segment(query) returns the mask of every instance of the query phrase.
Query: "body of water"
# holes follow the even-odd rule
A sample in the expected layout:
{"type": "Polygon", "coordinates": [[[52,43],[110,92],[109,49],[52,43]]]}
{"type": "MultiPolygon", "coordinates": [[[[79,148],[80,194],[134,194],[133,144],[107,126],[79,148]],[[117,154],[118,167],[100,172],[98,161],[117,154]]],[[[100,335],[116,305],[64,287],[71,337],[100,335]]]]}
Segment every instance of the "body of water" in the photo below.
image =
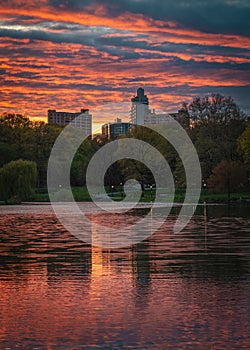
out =
{"type": "MultiPolygon", "coordinates": [[[[175,234],[171,231],[178,214],[173,211],[163,226],[145,241],[128,248],[105,250],[85,244],[65,230],[56,219],[49,205],[25,205],[19,206],[0,207],[0,349],[39,349],[43,350],[76,349],[214,349],[250,349],[249,324],[249,311],[250,279],[249,275],[250,227],[249,205],[226,206],[218,205],[201,206],[188,225],[181,233],[175,234]]],[[[125,214],[114,214],[111,218],[94,212],[95,219],[105,224],[105,220],[117,226],[118,233],[122,232],[121,222],[129,224],[142,214],[141,210],[125,214]]]]}

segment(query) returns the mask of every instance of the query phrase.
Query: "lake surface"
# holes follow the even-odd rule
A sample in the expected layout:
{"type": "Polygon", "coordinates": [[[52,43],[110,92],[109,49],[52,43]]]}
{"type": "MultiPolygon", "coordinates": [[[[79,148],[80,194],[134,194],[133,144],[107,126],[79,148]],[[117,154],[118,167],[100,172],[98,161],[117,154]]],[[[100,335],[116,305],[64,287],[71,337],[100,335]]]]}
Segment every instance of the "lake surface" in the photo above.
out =
{"type": "MultiPolygon", "coordinates": [[[[49,205],[0,206],[0,349],[44,349],[48,350],[67,349],[214,349],[250,349],[249,322],[250,269],[249,264],[250,240],[250,204],[240,204],[236,206],[212,205],[199,207],[196,214],[186,228],[180,234],[174,234],[171,229],[175,222],[177,215],[174,210],[162,227],[145,241],[130,248],[107,250],[85,244],[65,230],[56,219],[49,205]]],[[[144,214],[142,209],[122,215],[122,221],[129,224],[144,214]]],[[[112,222],[117,225],[121,220],[121,215],[112,216],[112,222]]],[[[104,218],[98,212],[94,214],[96,220],[104,218]]],[[[116,229],[122,233],[122,226],[116,229]]]]}

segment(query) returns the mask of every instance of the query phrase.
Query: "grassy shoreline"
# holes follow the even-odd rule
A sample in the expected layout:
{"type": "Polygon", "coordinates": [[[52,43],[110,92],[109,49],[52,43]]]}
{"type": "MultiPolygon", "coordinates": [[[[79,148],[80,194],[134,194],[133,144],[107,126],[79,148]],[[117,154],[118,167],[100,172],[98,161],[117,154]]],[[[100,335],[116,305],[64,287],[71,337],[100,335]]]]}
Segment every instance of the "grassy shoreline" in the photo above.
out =
{"type": "MultiPolygon", "coordinates": [[[[206,190],[202,190],[200,196],[199,203],[233,203],[250,202],[250,191],[244,191],[235,193],[231,193],[229,198],[227,193],[210,193],[206,190]]],[[[47,189],[41,189],[37,188],[34,192],[33,196],[28,200],[24,201],[27,203],[28,202],[32,203],[36,202],[41,203],[46,203],[50,202],[49,195],[47,189]]],[[[72,187],[72,192],[74,197],[77,202],[91,202],[92,200],[90,196],[86,187],[72,187]]],[[[111,192],[106,191],[110,197],[115,201],[121,201],[124,197],[124,193],[122,187],[117,187],[111,192]]],[[[145,190],[142,197],[141,196],[140,202],[155,202],[155,191],[145,190]]],[[[54,191],[56,200],[63,201],[67,201],[69,190],[65,189],[60,189],[60,191],[54,191]]],[[[174,199],[174,203],[183,203],[185,196],[185,189],[176,189],[174,199]]],[[[0,205],[9,204],[21,204],[21,201],[17,202],[11,200],[7,203],[0,200],[0,205]]]]}
{"type": "MultiPolygon", "coordinates": [[[[199,203],[224,203],[233,202],[250,201],[250,192],[248,191],[233,193],[231,193],[229,199],[227,193],[210,193],[206,190],[202,190],[200,196],[199,203]]],[[[81,202],[87,202],[92,201],[86,187],[72,187],[72,192],[74,197],[76,201],[81,202]]],[[[48,193],[46,189],[36,189],[35,193],[33,197],[29,202],[49,202],[49,197],[48,193]]],[[[179,203],[183,202],[185,198],[185,189],[176,189],[175,195],[174,202],[179,203]]],[[[141,198],[141,202],[147,202],[154,201],[155,197],[155,193],[147,190],[143,192],[143,197],[141,198]]],[[[108,193],[111,198],[118,201],[123,199],[123,193],[121,188],[117,188],[112,193],[108,193]]]]}

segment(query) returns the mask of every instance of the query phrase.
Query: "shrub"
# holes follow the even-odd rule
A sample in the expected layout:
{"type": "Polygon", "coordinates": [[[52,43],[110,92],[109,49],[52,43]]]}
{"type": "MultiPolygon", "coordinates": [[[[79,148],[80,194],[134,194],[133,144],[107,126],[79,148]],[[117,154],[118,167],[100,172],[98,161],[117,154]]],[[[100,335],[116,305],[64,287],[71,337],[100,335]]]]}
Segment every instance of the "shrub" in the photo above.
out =
{"type": "Polygon", "coordinates": [[[223,160],[213,169],[212,174],[208,180],[208,185],[211,192],[216,193],[228,193],[228,198],[232,192],[242,189],[246,186],[247,182],[247,172],[243,164],[233,161],[230,162],[223,160]]]}
{"type": "Polygon", "coordinates": [[[21,200],[27,200],[31,197],[34,192],[34,188],[36,184],[37,175],[37,171],[36,164],[30,161],[20,159],[16,161],[12,161],[3,166],[0,170],[0,198],[7,202],[12,198],[18,198],[21,200]]]}

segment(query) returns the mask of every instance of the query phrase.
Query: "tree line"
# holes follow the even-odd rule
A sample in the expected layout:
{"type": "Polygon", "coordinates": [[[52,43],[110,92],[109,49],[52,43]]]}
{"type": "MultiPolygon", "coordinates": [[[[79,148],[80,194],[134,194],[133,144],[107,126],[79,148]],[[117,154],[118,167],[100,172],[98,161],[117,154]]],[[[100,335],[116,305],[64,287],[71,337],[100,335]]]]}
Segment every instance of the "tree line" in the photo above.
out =
{"type": "MultiPolygon", "coordinates": [[[[250,167],[250,126],[249,117],[243,113],[232,98],[218,94],[209,96],[195,98],[188,104],[183,102],[179,114],[190,120],[190,127],[187,132],[197,151],[200,161],[202,172],[203,186],[215,191],[233,191],[246,186],[250,167]]],[[[21,181],[22,177],[21,173],[27,170],[21,170],[20,160],[32,162],[36,170],[29,162],[25,165],[31,170],[27,171],[35,177],[36,187],[46,188],[47,176],[47,165],[51,150],[56,139],[62,130],[59,126],[47,124],[41,121],[32,121],[28,118],[19,114],[11,114],[3,113],[0,118],[0,199],[5,199],[16,191],[13,184],[13,191],[6,194],[6,181],[13,182],[7,174],[13,174],[12,179],[16,178],[16,182],[21,181]],[[19,161],[16,166],[20,175],[15,171],[15,161],[19,161]]],[[[173,174],[177,186],[185,187],[185,172],[176,150],[162,136],[147,128],[138,126],[131,129],[127,136],[143,140],[159,150],[168,162],[173,174]]],[[[127,179],[136,178],[140,183],[143,190],[146,185],[155,183],[153,175],[145,165],[137,161],[129,159],[115,162],[106,172],[105,184],[111,188],[124,183],[127,179]]],[[[97,150],[110,141],[98,136],[92,139],[86,139],[76,153],[71,166],[71,186],[84,186],[87,167],[90,160],[97,150]]],[[[29,191],[19,193],[20,197],[27,198],[29,191]]],[[[34,183],[34,179],[29,178],[30,183],[34,183]]]]}

